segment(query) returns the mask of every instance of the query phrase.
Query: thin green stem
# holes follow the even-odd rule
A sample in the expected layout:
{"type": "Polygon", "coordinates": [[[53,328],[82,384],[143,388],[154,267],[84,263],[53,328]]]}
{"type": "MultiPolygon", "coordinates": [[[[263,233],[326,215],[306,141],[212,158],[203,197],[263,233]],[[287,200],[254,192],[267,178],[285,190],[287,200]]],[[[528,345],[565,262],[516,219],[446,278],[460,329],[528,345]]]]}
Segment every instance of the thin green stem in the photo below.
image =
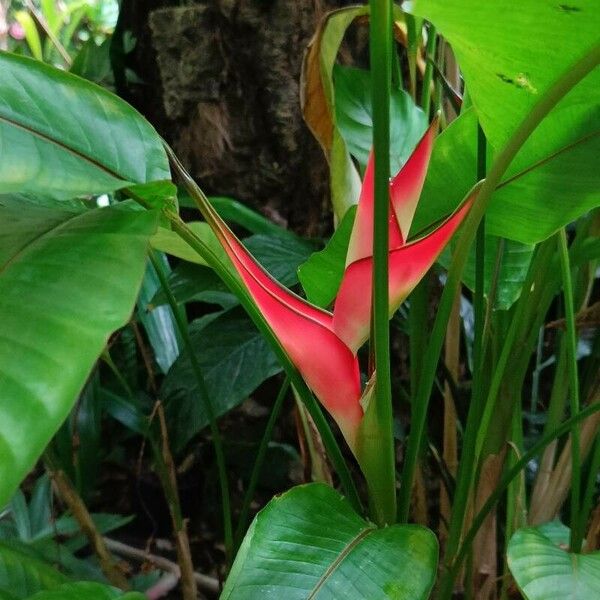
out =
{"type": "MultiPolygon", "coordinates": [[[[405,20],[407,28],[407,53],[409,73],[409,92],[414,102],[416,102],[417,59],[418,34],[416,26],[416,20],[414,16],[405,12],[405,20]]],[[[388,4],[388,0],[370,0],[372,16],[375,5],[380,5],[382,10],[386,10],[384,6],[388,4]]],[[[371,26],[371,40],[373,40],[374,26],[371,26]]]]}
{"type": "MultiPolygon", "coordinates": [[[[575,322],[575,313],[573,295],[573,289],[566,231],[564,227],[557,233],[557,238],[563,286],[566,327],[566,337],[569,383],[570,391],[569,395],[571,416],[577,415],[580,409],[579,388],[579,380],[577,362],[577,334],[575,322]]],[[[580,512],[581,474],[580,439],[579,426],[574,426],[571,433],[572,441],[571,447],[572,471],[570,513],[571,519],[571,527],[570,548],[572,552],[579,552],[581,548],[582,536],[580,528],[580,512]]]]}
{"type": "MultiPolygon", "coordinates": [[[[362,512],[362,505],[350,471],[330,426],[315,399],[262,314],[233,270],[216,255],[182,220],[176,213],[166,210],[163,212],[171,224],[172,230],[196,252],[201,256],[236,296],[258,329],[268,341],[308,410],[323,441],[325,448],[340,479],[341,484],[350,502],[357,512],[362,512]]],[[[205,218],[211,218],[206,214],[205,205],[209,205],[208,200],[202,191],[183,167],[170,148],[166,146],[167,153],[176,172],[181,179],[187,191],[205,218]]],[[[127,188],[126,193],[143,206],[149,208],[145,200],[127,188]]]]}
{"type": "Polygon", "coordinates": [[[477,514],[462,543],[455,559],[449,567],[448,573],[442,580],[442,586],[438,594],[438,598],[451,598],[453,586],[465,558],[468,554],[479,529],[491,511],[502,496],[510,484],[520,473],[532,459],[536,457],[549,443],[563,435],[587,418],[600,410],[600,403],[589,406],[564,422],[533,445],[504,475],[486,502],[477,514]]]}
{"type": "Polygon", "coordinates": [[[579,519],[579,532],[584,535],[585,531],[593,505],[593,501],[598,475],[600,471],[600,436],[597,436],[592,453],[587,481],[583,499],[581,505],[581,511],[579,519]]]}
{"type": "Polygon", "coordinates": [[[373,344],[377,377],[375,401],[376,424],[379,431],[378,452],[380,459],[376,478],[379,482],[376,490],[371,489],[375,520],[380,524],[393,523],[396,517],[395,494],[395,455],[394,450],[389,333],[388,260],[389,248],[388,230],[389,212],[390,147],[389,135],[390,131],[391,60],[392,0],[372,0],[370,26],[371,67],[372,74],[373,137],[375,168],[374,183],[375,192],[373,254],[374,259],[373,280],[373,344]]]}
{"type": "Polygon", "coordinates": [[[426,348],[427,319],[429,291],[429,279],[426,275],[421,282],[416,286],[410,296],[410,305],[408,318],[409,334],[410,370],[410,383],[411,399],[415,398],[424,355],[426,348]]]}
{"type": "Polygon", "coordinates": [[[449,317],[457,290],[460,285],[462,273],[478,226],[487,208],[495,190],[514,157],[537,126],[560,100],[600,62],[600,45],[567,70],[540,98],[511,136],[495,160],[485,181],[479,191],[459,237],[440,302],[419,386],[419,400],[416,405],[420,411],[413,418],[402,477],[402,484],[400,492],[400,514],[402,522],[407,520],[410,503],[410,494],[419,450],[427,416],[427,409],[435,377],[438,362],[449,317]]]}
{"type": "Polygon", "coordinates": [[[421,106],[425,112],[426,115],[429,115],[431,96],[431,85],[433,78],[433,74],[437,41],[437,33],[434,25],[430,23],[428,30],[428,36],[426,50],[426,61],[427,59],[423,80],[423,84],[421,98],[421,106]]]}
{"type": "MultiPolygon", "coordinates": [[[[483,358],[483,338],[485,318],[485,243],[486,239],[485,216],[483,216],[477,230],[474,305],[474,334],[473,357],[474,370],[473,377],[473,396],[472,401],[478,401],[481,391],[481,386],[483,358]]],[[[476,181],[485,178],[486,166],[486,139],[482,128],[478,124],[477,141],[477,166],[476,181]]]]}
{"type": "Polygon", "coordinates": [[[200,393],[200,397],[208,417],[217,464],[222,502],[224,537],[227,558],[229,565],[233,557],[233,534],[229,485],[222,439],[217,423],[215,414],[203,374],[190,337],[186,321],[170,287],[162,265],[153,252],[149,253],[150,260],[156,272],[162,288],[175,319],[175,323],[187,352],[195,379],[200,393]]]}
{"type": "Polygon", "coordinates": [[[290,378],[286,376],[277,396],[266,425],[263,434],[256,456],[253,468],[243,502],[234,538],[236,547],[238,547],[246,530],[250,506],[255,493],[261,471],[263,467],[268,447],[272,437],[272,433],[276,422],[279,417],[290,383],[290,378]]]}

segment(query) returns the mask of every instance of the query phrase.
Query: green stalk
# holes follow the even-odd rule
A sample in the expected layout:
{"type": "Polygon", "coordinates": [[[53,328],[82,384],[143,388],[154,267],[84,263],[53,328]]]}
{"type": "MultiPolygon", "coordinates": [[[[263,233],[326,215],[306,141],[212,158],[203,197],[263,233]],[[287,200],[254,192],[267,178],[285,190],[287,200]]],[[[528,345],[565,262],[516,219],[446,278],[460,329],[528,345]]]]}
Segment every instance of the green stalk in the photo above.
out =
{"type": "Polygon", "coordinates": [[[451,598],[454,583],[460,571],[463,562],[468,554],[479,529],[491,511],[502,496],[512,481],[517,477],[530,461],[534,458],[550,443],[563,435],[587,418],[600,411],[600,403],[589,406],[564,422],[533,445],[514,465],[511,469],[506,472],[484,505],[477,514],[470,528],[465,536],[459,551],[455,559],[449,567],[446,575],[442,580],[442,584],[438,596],[440,598],[451,598]]]}
{"type": "Polygon", "coordinates": [[[430,88],[433,77],[434,64],[437,41],[437,33],[434,25],[430,23],[428,30],[428,36],[426,50],[426,65],[423,80],[423,84],[421,98],[421,106],[427,116],[429,115],[431,92],[430,88]]]}
{"type": "Polygon", "coordinates": [[[151,250],[149,257],[154,268],[174,316],[176,326],[178,330],[189,357],[192,369],[209,422],[217,464],[222,502],[224,538],[227,560],[230,565],[233,556],[233,536],[229,485],[222,439],[217,423],[214,409],[208,392],[203,374],[190,338],[186,321],[169,285],[161,263],[151,250]]]}
{"type": "Polygon", "coordinates": [[[427,315],[429,293],[429,278],[426,276],[415,288],[410,296],[410,305],[408,318],[409,334],[410,376],[410,385],[411,399],[415,399],[417,385],[420,375],[424,354],[426,350],[427,315]]]}
{"type": "MultiPolygon", "coordinates": [[[[414,102],[416,102],[417,56],[418,34],[416,26],[416,20],[413,15],[406,13],[404,16],[407,28],[407,53],[409,72],[409,92],[414,102]]],[[[388,4],[388,0],[371,0],[371,13],[373,16],[374,5],[378,4],[383,8],[384,5],[388,4]]],[[[371,30],[371,40],[373,40],[374,27],[372,25],[371,30]]]]}
{"type": "MultiPolygon", "coordinates": [[[[173,231],[203,258],[236,296],[260,332],[270,343],[273,350],[310,413],[322,439],[327,452],[337,472],[344,490],[350,502],[357,512],[362,513],[362,507],[356,487],[342,453],[327,421],[315,399],[268,324],[237,276],[183,221],[178,214],[164,209],[164,214],[169,220],[173,231]]],[[[180,177],[187,191],[205,217],[203,204],[208,204],[208,200],[202,191],[183,167],[170,148],[166,146],[167,153],[176,172],[180,177]]],[[[149,208],[146,202],[129,189],[125,192],[144,207],[149,208]]]]}
{"type": "Polygon", "coordinates": [[[254,496],[268,447],[272,437],[272,433],[276,422],[281,412],[286,395],[289,388],[290,378],[286,376],[277,396],[264,431],[257,453],[247,489],[244,498],[234,538],[236,547],[238,547],[246,530],[250,505],[254,496]]]}
{"type": "Polygon", "coordinates": [[[374,478],[378,481],[376,489],[370,488],[374,519],[380,525],[394,523],[396,514],[395,495],[395,454],[394,450],[389,333],[388,260],[389,181],[390,177],[390,144],[389,140],[392,48],[391,42],[392,18],[392,0],[371,0],[370,39],[372,82],[373,128],[373,139],[375,163],[374,186],[375,192],[373,254],[374,259],[373,282],[373,344],[377,376],[373,425],[378,433],[377,437],[366,436],[367,454],[377,453],[379,459],[376,467],[377,473],[370,474],[370,479],[374,478]]]}
{"type": "Polygon", "coordinates": [[[595,443],[592,453],[589,470],[587,483],[581,505],[582,507],[580,515],[578,531],[583,535],[588,522],[589,516],[592,510],[594,494],[595,493],[597,477],[600,470],[600,436],[598,436],[595,443]]]}
{"type": "Polygon", "coordinates": [[[427,415],[427,409],[445,333],[454,298],[461,281],[462,273],[478,226],[487,208],[495,190],[514,157],[537,126],[562,98],[600,62],[600,46],[597,46],[564,73],[541,97],[514,132],[494,161],[487,177],[480,190],[464,225],[456,246],[436,317],[419,387],[419,400],[415,407],[420,411],[413,418],[402,477],[402,484],[400,492],[400,517],[403,522],[407,521],[410,503],[410,493],[427,415]]]}
{"type": "MultiPolygon", "coordinates": [[[[493,302],[493,298],[488,305],[488,311],[484,313],[485,309],[484,295],[485,275],[485,221],[483,217],[477,230],[476,249],[476,280],[474,306],[475,324],[473,358],[473,377],[472,394],[463,441],[462,453],[456,479],[456,489],[454,497],[446,547],[446,556],[451,556],[456,550],[462,529],[470,491],[477,468],[477,458],[475,452],[476,435],[484,409],[483,394],[483,375],[486,333],[489,329],[485,326],[493,302]]],[[[482,128],[478,125],[477,162],[477,178],[480,179],[485,176],[486,162],[486,140],[482,128]]],[[[497,270],[501,267],[497,264],[497,270]]]]}
{"type": "MultiPolygon", "coordinates": [[[[575,314],[571,273],[566,232],[565,228],[562,228],[557,235],[558,246],[563,284],[566,327],[566,338],[570,394],[569,395],[571,416],[576,416],[580,409],[578,368],[577,363],[577,335],[575,321],[575,314]]],[[[579,426],[574,426],[571,433],[572,442],[571,446],[572,466],[571,494],[570,513],[571,527],[570,548],[571,552],[580,552],[582,539],[582,533],[580,529],[580,515],[581,471],[580,442],[579,426]]]]}
{"type": "MultiPolygon", "coordinates": [[[[480,402],[482,389],[483,346],[485,315],[485,216],[483,216],[477,228],[474,304],[474,329],[473,362],[474,371],[473,376],[473,394],[471,402],[480,402]]],[[[485,178],[486,166],[486,139],[482,127],[478,124],[477,141],[477,169],[476,178],[478,182],[485,178]]]]}

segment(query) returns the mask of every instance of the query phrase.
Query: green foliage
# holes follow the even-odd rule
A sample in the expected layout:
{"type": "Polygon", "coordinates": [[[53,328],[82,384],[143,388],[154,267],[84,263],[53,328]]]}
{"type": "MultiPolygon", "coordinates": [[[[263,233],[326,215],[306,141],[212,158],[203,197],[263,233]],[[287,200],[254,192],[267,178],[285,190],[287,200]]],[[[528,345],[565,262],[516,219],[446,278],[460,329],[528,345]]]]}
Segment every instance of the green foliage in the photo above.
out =
{"type": "MultiPolygon", "coordinates": [[[[372,126],[371,76],[370,71],[336,65],[333,71],[335,90],[335,104],[337,124],[350,152],[358,161],[363,172],[372,148],[372,126]]],[[[427,128],[427,117],[404,90],[393,89],[390,98],[390,171],[392,175],[398,172],[410,155],[427,128]]]]}
{"type": "Polygon", "coordinates": [[[47,591],[41,591],[26,600],[115,600],[119,599],[124,600],[144,600],[146,596],[137,592],[133,592],[125,593],[111,587],[97,583],[85,582],[78,582],[61,585],[59,588],[47,591]]]}
{"type": "Polygon", "coordinates": [[[0,84],[0,138],[4,147],[10,147],[12,151],[4,154],[0,169],[0,193],[16,192],[63,198],[113,191],[134,183],[142,183],[169,178],[169,169],[161,140],[151,125],[126,103],[104,89],[77,77],[33,60],[0,52],[0,69],[3,74],[0,84]]]}
{"type": "Polygon", "coordinates": [[[53,210],[5,198],[0,205],[0,317],[4,325],[0,351],[0,505],[5,504],[69,412],[110,334],[126,323],[131,313],[142,278],[148,240],[156,227],[157,213],[133,211],[127,206],[86,211],[66,208],[53,210]]]}
{"type": "MultiPolygon", "coordinates": [[[[148,305],[154,296],[160,288],[160,283],[156,271],[152,265],[148,263],[138,298],[138,316],[145,329],[157,363],[162,373],[166,373],[179,355],[181,343],[176,328],[172,310],[166,306],[157,306],[148,311],[148,305]]],[[[160,263],[163,270],[168,273],[170,268],[165,256],[161,256],[160,263]]]]}
{"type": "MultiPolygon", "coordinates": [[[[240,403],[266,379],[282,370],[267,343],[248,318],[237,311],[228,311],[223,313],[216,313],[190,323],[190,335],[206,384],[215,415],[220,416],[240,403]]],[[[166,402],[166,410],[175,449],[183,449],[190,439],[208,425],[209,419],[202,402],[198,402],[199,390],[188,356],[184,353],[175,363],[165,378],[160,395],[166,402]]]]}
{"type": "Polygon", "coordinates": [[[527,600],[562,600],[567,597],[576,600],[584,600],[600,597],[600,551],[587,554],[572,554],[563,548],[568,544],[569,531],[558,524],[549,524],[536,528],[519,529],[513,536],[508,546],[508,564],[518,586],[527,600]]]}
{"type": "MultiPolygon", "coordinates": [[[[526,243],[537,242],[549,236],[559,228],[599,204],[600,175],[595,167],[594,158],[600,149],[600,121],[589,109],[589,101],[597,76],[591,75],[571,92],[524,145],[495,193],[486,217],[488,232],[526,243]],[[565,103],[576,93],[571,106],[565,103]]],[[[453,210],[471,187],[476,169],[476,138],[477,116],[472,107],[463,113],[439,136],[435,145],[421,201],[415,216],[414,231],[418,231],[453,210]]]]}
{"type": "Polygon", "coordinates": [[[329,487],[322,484],[310,484],[297,487],[274,499],[255,518],[243,542],[222,594],[222,600],[235,599],[251,600],[271,596],[299,600],[311,597],[330,599],[342,597],[378,599],[417,600],[428,598],[434,579],[437,560],[437,543],[430,531],[418,526],[394,526],[378,529],[358,516],[345,499],[329,487]]]}
{"type": "MultiPolygon", "coordinates": [[[[578,3],[577,10],[569,11],[567,5],[540,4],[535,0],[520,3],[519,10],[508,11],[498,21],[496,3],[488,0],[473,6],[469,3],[425,2],[414,0],[409,7],[431,19],[449,40],[457,54],[474,107],[463,114],[441,135],[434,151],[422,199],[413,224],[417,231],[453,210],[473,184],[476,172],[476,125],[478,116],[487,136],[492,155],[498,152],[521,120],[556,78],[597,43],[597,27],[590,15],[594,8],[593,0],[578,3]],[[540,44],[550,30],[553,34],[553,44],[540,44]]],[[[600,86],[600,70],[596,69],[566,95],[532,134],[507,170],[486,214],[486,226],[489,233],[526,243],[539,242],[599,203],[600,176],[594,159],[600,150],[600,112],[591,108],[600,86]]]]}
{"type": "Polygon", "coordinates": [[[500,20],[498,16],[498,4],[493,0],[484,0],[475,4],[468,2],[446,2],[442,0],[411,0],[404,8],[430,20],[450,42],[457,56],[472,101],[476,108],[488,140],[496,148],[503,146],[536,102],[555,81],[558,75],[565,72],[597,44],[597,25],[592,17],[598,8],[594,0],[578,0],[576,5],[547,3],[541,4],[536,0],[522,0],[517,10],[504,11],[500,20]],[[542,43],[550,35],[553,43],[542,43]]]}
{"type": "Polygon", "coordinates": [[[345,260],[356,211],[356,207],[351,207],[345,214],[336,230],[324,249],[311,255],[309,259],[298,267],[298,276],[309,301],[321,307],[326,308],[333,302],[342,280],[345,266],[345,260]]]}
{"type": "Polygon", "coordinates": [[[0,542],[0,591],[7,593],[12,597],[22,599],[27,598],[39,591],[55,588],[68,581],[67,577],[39,558],[32,551],[7,542],[0,542]]]}

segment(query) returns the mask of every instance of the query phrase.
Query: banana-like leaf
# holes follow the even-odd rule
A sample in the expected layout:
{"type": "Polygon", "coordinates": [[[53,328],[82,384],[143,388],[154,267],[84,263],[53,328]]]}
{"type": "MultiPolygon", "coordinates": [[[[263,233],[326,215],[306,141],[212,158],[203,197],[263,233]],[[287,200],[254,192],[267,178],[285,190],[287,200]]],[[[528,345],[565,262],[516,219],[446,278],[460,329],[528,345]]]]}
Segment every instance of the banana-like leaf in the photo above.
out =
{"type": "MultiPolygon", "coordinates": [[[[494,0],[484,0],[474,3],[439,0],[413,0],[402,4],[404,8],[430,20],[450,43],[457,56],[474,107],[459,117],[439,138],[415,223],[422,228],[453,210],[472,184],[476,166],[477,116],[487,136],[489,157],[500,150],[533,106],[559,77],[570,70],[575,62],[595,51],[598,43],[597,1],[583,0],[571,3],[557,3],[526,0],[519,2],[518,9],[505,11],[498,18],[498,3],[494,0]],[[550,35],[552,44],[539,43],[550,35]]],[[[488,233],[526,243],[539,242],[600,203],[600,171],[597,167],[597,157],[600,150],[600,112],[599,108],[600,69],[596,68],[569,92],[538,126],[512,162],[486,213],[486,229],[488,233]]]]}
{"type": "MultiPolygon", "coordinates": [[[[458,59],[469,93],[487,137],[495,148],[501,148],[537,101],[559,76],[568,71],[573,64],[598,45],[597,0],[579,0],[567,3],[541,2],[537,0],[520,0],[517,10],[503,10],[500,14],[497,0],[482,0],[476,3],[441,0],[411,0],[403,4],[403,9],[430,20],[450,43],[458,59]],[[543,43],[551,38],[553,43],[543,43]]],[[[597,90],[591,89],[592,94],[588,100],[590,108],[598,100],[597,90]]]]}
{"type": "Polygon", "coordinates": [[[0,164],[0,193],[19,192],[64,198],[111,191],[136,183],[143,183],[171,178],[168,163],[161,139],[151,125],[127,103],[97,85],[34,60],[0,52],[0,141],[2,148],[2,160],[0,164]]]}
{"type": "Polygon", "coordinates": [[[310,484],[297,487],[270,502],[254,519],[237,556],[222,594],[221,600],[262,600],[266,598],[284,598],[288,600],[359,598],[374,600],[424,600],[428,597],[435,578],[437,559],[437,542],[430,530],[414,525],[397,525],[379,529],[353,512],[349,502],[325,484],[310,484]]]}
{"type": "Polygon", "coordinates": [[[556,545],[555,528],[545,531],[543,526],[539,528],[529,528],[518,530],[511,539],[508,548],[508,565],[519,588],[527,600],[563,600],[567,598],[574,600],[589,600],[593,598],[600,598],[600,551],[587,554],[573,554],[556,545]]]}
{"type": "Polygon", "coordinates": [[[23,202],[4,199],[0,201],[0,319],[2,326],[0,337],[0,506],[5,504],[67,415],[86,381],[95,362],[112,332],[125,324],[130,316],[143,275],[149,239],[156,229],[158,217],[156,212],[136,211],[125,205],[88,211],[74,209],[50,209],[23,202]]]}

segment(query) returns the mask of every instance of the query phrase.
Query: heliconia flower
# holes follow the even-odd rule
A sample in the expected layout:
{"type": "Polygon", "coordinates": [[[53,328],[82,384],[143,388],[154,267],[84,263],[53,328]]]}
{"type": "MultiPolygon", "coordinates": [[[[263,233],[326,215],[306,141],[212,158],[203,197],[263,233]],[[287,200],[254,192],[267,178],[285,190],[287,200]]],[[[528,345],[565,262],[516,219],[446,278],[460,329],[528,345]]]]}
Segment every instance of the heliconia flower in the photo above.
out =
{"type": "Polygon", "coordinates": [[[338,424],[349,446],[353,448],[363,412],[360,404],[361,390],[359,365],[356,357],[333,331],[333,315],[311,304],[281,285],[262,268],[212,208],[208,207],[207,221],[212,227],[250,294],[284,349],[312,391],[338,424]]]}
{"type": "MultiPolygon", "coordinates": [[[[434,120],[406,163],[390,184],[389,251],[389,303],[390,318],[431,267],[466,215],[472,203],[473,195],[451,216],[438,227],[422,238],[406,243],[407,238],[424,182],[437,124],[434,120]]],[[[333,314],[333,327],[335,332],[355,354],[369,336],[371,316],[373,260],[373,223],[374,213],[373,158],[371,154],[367,167],[349,245],[344,275],[335,302],[333,314]]]]}
{"type": "MultiPolygon", "coordinates": [[[[367,167],[348,249],[345,272],[332,314],[311,304],[281,285],[262,268],[208,203],[203,206],[206,219],[218,238],[249,293],[290,359],[315,395],[336,421],[349,445],[354,451],[362,416],[360,374],[356,351],[368,337],[371,317],[373,258],[373,212],[374,204],[373,161],[371,156],[367,167]]],[[[390,183],[389,260],[389,302],[391,315],[431,267],[466,215],[472,202],[471,198],[440,226],[421,239],[405,243],[425,178],[437,124],[433,123],[405,165],[390,183]]]]}

